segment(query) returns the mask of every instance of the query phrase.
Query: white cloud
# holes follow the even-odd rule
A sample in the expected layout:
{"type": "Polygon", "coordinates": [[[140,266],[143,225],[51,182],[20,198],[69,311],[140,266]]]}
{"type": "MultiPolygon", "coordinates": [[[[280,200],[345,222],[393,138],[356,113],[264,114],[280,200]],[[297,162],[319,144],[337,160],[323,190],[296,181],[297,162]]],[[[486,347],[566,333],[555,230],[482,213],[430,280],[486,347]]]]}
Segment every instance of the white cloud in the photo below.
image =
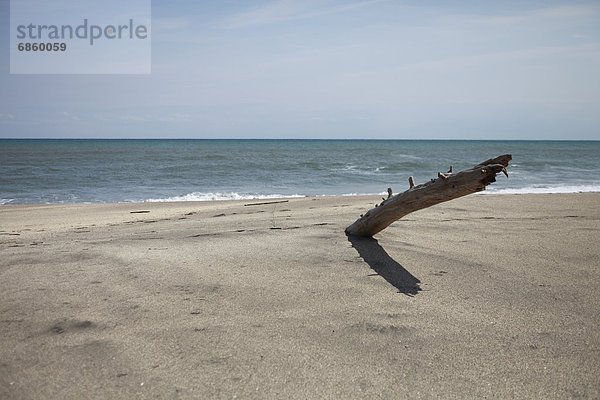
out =
{"type": "Polygon", "coordinates": [[[191,121],[191,118],[189,114],[176,113],[172,113],[174,114],[170,114],[161,116],[156,116],[156,120],[160,122],[172,122],[176,123],[183,122],[187,122],[191,121]]]}
{"type": "MultiPolygon", "coordinates": [[[[122,115],[116,118],[117,120],[125,122],[138,123],[147,123],[162,122],[177,123],[188,122],[192,120],[189,114],[179,113],[171,113],[169,114],[160,115],[142,114],[132,114],[122,115]]],[[[110,119],[103,115],[104,120],[110,119]]]]}
{"type": "Polygon", "coordinates": [[[15,119],[15,117],[13,114],[9,113],[0,113],[0,121],[11,121],[15,119]]]}
{"type": "Polygon", "coordinates": [[[121,120],[127,122],[133,122],[138,123],[147,122],[147,118],[144,116],[136,115],[128,114],[130,115],[125,115],[118,118],[121,120]]]}
{"type": "Polygon", "coordinates": [[[81,120],[79,116],[75,115],[72,114],[66,111],[64,111],[60,114],[64,117],[70,120],[75,121],[79,121],[81,120]]]}
{"type": "Polygon", "coordinates": [[[593,55],[600,54],[600,44],[583,44],[574,46],[554,46],[531,48],[520,50],[500,51],[484,53],[471,56],[452,57],[438,60],[424,62],[403,64],[398,67],[399,70],[409,70],[422,71],[426,70],[439,71],[446,71],[453,70],[458,71],[473,67],[481,67],[509,62],[520,63],[525,61],[538,60],[546,58],[557,60],[558,59],[572,58],[584,56],[599,59],[593,55]]]}
{"type": "Polygon", "coordinates": [[[600,12],[600,4],[580,4],[578,5],[564,5],[545,8],[534,11],[530,14],[534,16],[538,16],[550,18],[574,18],[589,17],[600,12]]]}
{"type": "Polygon", "coordinates": [[[255,8],[237,13],[229,16],[218,24],[219,27],[225,29],[235,29],[253,27],[272,24],[294,20],[298,20],[343,12],[354,9],[368,6],[388,0],[369,0],[337,3],[312,0],[299,1],[295,0],[276,0],[255,8]]]}
{"type": "Polygon", "coordinates": [[[511,25],[519,25],[537,23],[555,23],[562,20],[596,18],[600,17],[600,5],[580,4],[578,5],[564,5],[541,8],[509,14],[483,16],[479,15],[475,16],[471,15],[460,17],[461,22],[471,22],[476,24],[504,26],[511,25]]]}
{"type": "Polygon", "coordinates": [[[187,28],[191,25],[191,19],[184,17],[165,17],[161,18],[152,18],[152,28],[156,33],[163,34],[167,32],[178,31],[183,30],[187,28]]]}

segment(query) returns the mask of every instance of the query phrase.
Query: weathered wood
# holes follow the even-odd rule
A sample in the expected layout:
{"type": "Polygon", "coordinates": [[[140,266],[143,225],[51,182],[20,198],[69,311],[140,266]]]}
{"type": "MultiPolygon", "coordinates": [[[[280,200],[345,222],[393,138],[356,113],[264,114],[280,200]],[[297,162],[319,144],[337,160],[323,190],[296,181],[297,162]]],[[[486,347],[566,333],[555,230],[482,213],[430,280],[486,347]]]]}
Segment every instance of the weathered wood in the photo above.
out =
{"type": "Polygon", "coordinates": [[[486,186],[496,181],[496,175],[501,172],[508,176],[506,168],[512,159],[512,155],[502,155],[495,158],[487,160],[470,169],[453,174],[452,168],[446,173],[438,173],[438,179],[433,179],[427,183],[415,186],[413,179],[409,178],[410,188],[406,191],[384,200],[383,202],[363,215],[352,224],[346,228],[346,234],[366,237],[370,237],[381,231],[397,220],[410,213],[425,208],[447,201],[484,190],[486,186]]]}
{"type": "Polygon", "coordinates": [[[272,201],[264,202],[252,203],[244,204],[244,206],[249,206],[266,205],[273,204],[286,203],[290,201],[288,200],[282,200],[278,201],[272,201]]]}

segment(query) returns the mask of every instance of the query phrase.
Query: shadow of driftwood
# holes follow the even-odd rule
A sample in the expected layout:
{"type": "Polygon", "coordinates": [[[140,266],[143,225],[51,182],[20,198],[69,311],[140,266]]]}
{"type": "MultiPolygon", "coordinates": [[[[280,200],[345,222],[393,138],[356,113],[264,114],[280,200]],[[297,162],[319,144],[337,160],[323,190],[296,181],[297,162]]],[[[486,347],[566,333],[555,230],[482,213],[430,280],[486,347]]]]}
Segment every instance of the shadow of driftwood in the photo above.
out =
{"type": "Polygon", "coordinates": [[[416,295],[421,289],[419,285],[420,280],[407,271],[404,267],[388,255],[386,251],[380,246],[376,239],[347,235],[348,239],[364,261],[379,275],[383,277],[388,282],[399,290],[399,292],[410,296],[416,295]]]}

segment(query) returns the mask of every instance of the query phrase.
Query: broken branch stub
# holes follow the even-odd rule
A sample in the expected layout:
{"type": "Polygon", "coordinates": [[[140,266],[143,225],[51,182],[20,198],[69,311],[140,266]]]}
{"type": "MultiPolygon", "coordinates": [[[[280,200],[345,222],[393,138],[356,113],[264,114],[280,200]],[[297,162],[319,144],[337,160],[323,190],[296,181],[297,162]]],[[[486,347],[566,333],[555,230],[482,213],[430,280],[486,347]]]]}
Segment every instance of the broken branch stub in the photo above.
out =
{"type": "Polygon", "coordinates": [[[350,235],[370,237],[381,231],[397,220],[412,212],[467,195],[485,190],[486,186],[496,181],[496,175],[501,172],[508,176],[507,167],[513,156],[506,154],[483,162],[469,169],[454,174],[451,167],[448,173],[439,173],[438,178],[414,187],[414,182],[410,179],[410,188],[406,191],[389,198],[377,207],[370,210],[363,215],[352,224],[346,228],[345,232],[350,235]]]}

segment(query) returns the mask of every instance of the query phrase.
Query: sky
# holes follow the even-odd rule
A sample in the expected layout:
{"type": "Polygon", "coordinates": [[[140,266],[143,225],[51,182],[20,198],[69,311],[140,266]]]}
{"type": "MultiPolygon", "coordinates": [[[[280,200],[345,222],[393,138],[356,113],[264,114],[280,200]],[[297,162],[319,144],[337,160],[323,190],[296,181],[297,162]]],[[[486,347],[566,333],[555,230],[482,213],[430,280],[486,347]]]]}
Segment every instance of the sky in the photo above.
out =
{"type": "Polygon", "coordinates": [[[322,0],[152,1],[152,62],[150,75],[21,75],[9,73],[10,1],[0,0],[0,138],[306,138],[351,139],[555,139],[600,140],[600,1],[464,1],[322,0]]]}

